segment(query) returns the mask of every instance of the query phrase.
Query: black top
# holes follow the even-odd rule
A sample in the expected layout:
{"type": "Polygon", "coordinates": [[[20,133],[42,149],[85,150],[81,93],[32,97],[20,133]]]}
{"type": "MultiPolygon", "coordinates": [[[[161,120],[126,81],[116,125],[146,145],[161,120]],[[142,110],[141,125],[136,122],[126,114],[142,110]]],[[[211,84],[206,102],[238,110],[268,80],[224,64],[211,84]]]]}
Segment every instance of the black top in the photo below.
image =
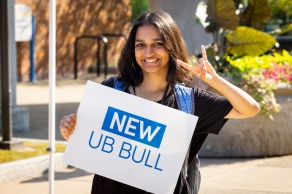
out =
{"type": "MultiPolygon", "coordinates": [[[[194,114],[199,117],[192,139],[191,144],[189,156],[190,160],[195,157],[198,152],[206,139],[209,133],[218,134],[227,120],[223,118],[232,110],[232,106],[226,98],[195,87],[194,91],[195,109],[194,114]]],[[[92,186],[92,194],[143,194],[147,192],[141,190],[122,183],[117,182],[107,178],[95,174],[92,186]]],[[[177,103],[174,94],[173,89],[164,97],[166,98],[157,102],[158,103],[163,103],[163,105],[173,108],[178,109],[177,103]]],[[[100,83],[106,86],[113,87],[114,81],[114,76],[100,83]]],[[[178,190],[180,182],[178,182],[174,193],[178,193],[178,190]]],[[[129,89],[126,89],[125,92],[129,93],[129,89]]]]}

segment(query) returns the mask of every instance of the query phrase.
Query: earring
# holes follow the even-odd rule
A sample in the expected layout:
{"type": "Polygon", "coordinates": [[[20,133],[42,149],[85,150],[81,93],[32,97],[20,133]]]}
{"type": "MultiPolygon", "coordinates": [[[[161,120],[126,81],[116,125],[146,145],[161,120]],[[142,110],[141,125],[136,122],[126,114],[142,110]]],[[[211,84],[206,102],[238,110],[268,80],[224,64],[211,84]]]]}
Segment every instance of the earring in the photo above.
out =
{"type": "Polygon", "coordinates": [[[135,66],[133,62],[133,59],[132,61],[132,66],[134,69],[135,70],[136,70],[135,66]]]}

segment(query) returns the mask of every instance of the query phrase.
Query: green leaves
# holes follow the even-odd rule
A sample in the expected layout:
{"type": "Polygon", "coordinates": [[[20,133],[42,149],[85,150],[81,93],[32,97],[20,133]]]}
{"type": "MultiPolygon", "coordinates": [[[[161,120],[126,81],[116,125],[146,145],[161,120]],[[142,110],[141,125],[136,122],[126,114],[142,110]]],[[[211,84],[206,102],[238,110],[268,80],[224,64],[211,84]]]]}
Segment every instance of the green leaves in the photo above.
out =
{"type": "Polygon", "coordinates": [[[292,23],[290,24],[286,24],[288,25],[282,26],[282,27],[275,30],[269,32],[269,34],[274,35],[281,35],[286,33],[292,31],[292,23]]]}
{"type": "MultiPolygon", "coordinates": [[[[210,32],[213,33],[214,41],[218,49],[216,54],[221,57],[223,53],[232,54],[237,56],[246,55],[261,55],[273,47],[276,41],[272,36],[261,31],[266,25],[271,16],[271,9],[267,0],[246,0],[243,5],[241,0],[208,0],[207,4],[204,5],[207,6],[206,12],[207,16],[204,23],[209,25],[204,25],[206,32],[210,32]]],[[[290,30],[290,25],[282,31],[273,33],[282,33],[290,30]]]]}
{"type": "Polygon", "coordinates": [[[238,26],[239,18],[236,14],[236,8],[233,0],[209,0],[207,4],[207,16],[208,14],[207,21],[210,22],[210,23],[206,30],[210,29],[209,30],[209,32],[213,32],[220,29],[220,28],[233,30],[234,29],[238,26]]]}
{"type": "Polygon", "coordinates": [[[260,57],[258,56],[246,56],[234,59],[228,56],[226,59],[229,63],[231,65],[239,70],[244,73],[247,74],[251,71],[255,69],[261,69],[270,68],[274,59],[275,58],[271,55],[264,55],[260,57]]]}
{"type": "Polygon", "coordinates": [[[272,48],[276,41],[274,37],[268,34],[248,27],[241,26],[234,30],[234,31],[227,34],[226,33],[226,37],[229,42],[228,48],[227,51],[229,53],[237,56],[248,55],[254,56],[263,54],[271,48],[272,48]]]}
{"type": "MultiPolygon", "coordinates": [[[[274,55],[262,55],[274,46],[276,40],[272,35],[285,33],[291,30],[292,26],[288,25],[279,30],[268,33],[262,32],[267,23],[272,15],[270,6],[268,1],[273,2],[278,6],[280,2],[289,2],[292,0],[208,0],[207,4],[201,3],[202,7],[197,12],[201,14],[200,18],[206,32],[212,33],[214,38],[213,46],[208,49],[208,55],[217,70],[232,78],[233,82],[253,96],[261,106],[261,113],[267,115],[272,119],[274,113],[279,111],[279,106],[276,101],[273,91],[276,87],[276,81],[265,78],[271,70],[273,77],[275,73],[274,69],[280,72],[284,75],[289,75],[289,81],[292,81],[292,76],[285,68],[291,68],[288,64],[292,64],[292,58],[287,51],[280,54],[274,53],[274,55]],[[273,67],[277,62],[278,66],[273,67]],[[206,11],[202,8],[207,8],[206,11]]],[[[288,7],[281,4],[281,7],[288,7]]],[[[283,13],[281,10],[279,13],[283,13]]]]}
{"type": "Polygon", "coordinates": [[[247,7],[243,12],[240,17],[241,17],[241,20],[242,24],[240,25],[248,26],[259,30],[263,30],[266,24],[272,15],[271,8],[269,7],[268,0],[248,0],[249,3],[247,7]]]}

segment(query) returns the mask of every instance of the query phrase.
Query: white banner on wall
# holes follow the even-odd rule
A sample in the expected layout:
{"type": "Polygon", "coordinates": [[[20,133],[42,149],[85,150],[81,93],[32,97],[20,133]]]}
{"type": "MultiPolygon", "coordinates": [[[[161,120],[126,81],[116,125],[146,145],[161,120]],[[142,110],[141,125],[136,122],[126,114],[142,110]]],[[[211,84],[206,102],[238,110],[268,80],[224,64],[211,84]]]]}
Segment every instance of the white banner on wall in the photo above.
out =
{"type": "Polygon", "coordinates": [[[15,41],[19,42],[24,41],[30,41],[32,38],[32,12],[31,8],[24,4],[15,4],[15,41]]]}
{"type": "Polygon", "coordinates": [[[197,122],[198,117],[125,93],[90,81],[88,81],[77,114],[77,123],[74,134],[69,139],[63,159],[65,163],[135,187],[154,193],[173,193],[193,133],[197,122]]]}

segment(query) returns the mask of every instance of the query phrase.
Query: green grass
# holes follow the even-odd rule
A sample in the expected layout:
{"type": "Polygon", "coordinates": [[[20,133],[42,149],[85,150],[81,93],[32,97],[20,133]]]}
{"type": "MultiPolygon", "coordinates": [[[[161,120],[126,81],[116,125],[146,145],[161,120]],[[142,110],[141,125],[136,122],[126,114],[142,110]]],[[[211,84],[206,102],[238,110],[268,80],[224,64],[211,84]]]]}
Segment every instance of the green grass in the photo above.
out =
{"type": "MultiPolygon", "coordinates": [[[[49,153],[46,150],[48,146],[48,143],[40,142],[24,142],[24,145],[27,149],[22,150],[22,151],[6,150],[0,149],[0,164],[8,162],[15,161],[23,159],[25,159],[33,157],[45,155],[49,153]]],[[[66,147],[66,145],[64,144],[56,144],[56,152],[64,152],[66,147]]]]}

